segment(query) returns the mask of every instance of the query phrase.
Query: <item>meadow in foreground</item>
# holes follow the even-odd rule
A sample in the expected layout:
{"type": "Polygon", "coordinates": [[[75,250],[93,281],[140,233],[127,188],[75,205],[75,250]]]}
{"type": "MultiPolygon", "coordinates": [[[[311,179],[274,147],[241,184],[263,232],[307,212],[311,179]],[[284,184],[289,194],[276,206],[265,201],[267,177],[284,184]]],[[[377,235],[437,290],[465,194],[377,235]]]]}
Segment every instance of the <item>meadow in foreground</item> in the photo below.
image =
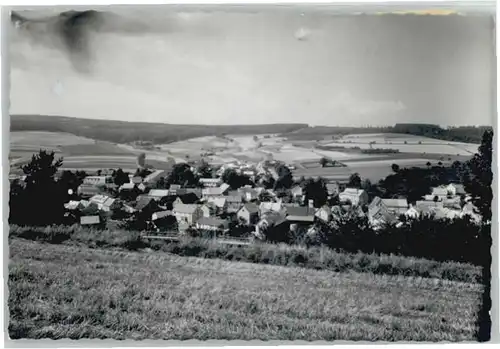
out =
{"type": "Polygon", "coordinates": [[[476,320],[481,301],[482,285],[475,283],[464,283],[438,279],[380,275],[352,272],[342,273],[293,267],[286,267],[177,256],[163,252],[128,252],[110,249],[102,250],[79,246],[55,245],[13,238],[10,242],[9,291],[9,306],[10,314],[9,333],[11,338],[70,338],[161,339],[318,340],[455,341],[474,340],[476,335],[476,320]]]}

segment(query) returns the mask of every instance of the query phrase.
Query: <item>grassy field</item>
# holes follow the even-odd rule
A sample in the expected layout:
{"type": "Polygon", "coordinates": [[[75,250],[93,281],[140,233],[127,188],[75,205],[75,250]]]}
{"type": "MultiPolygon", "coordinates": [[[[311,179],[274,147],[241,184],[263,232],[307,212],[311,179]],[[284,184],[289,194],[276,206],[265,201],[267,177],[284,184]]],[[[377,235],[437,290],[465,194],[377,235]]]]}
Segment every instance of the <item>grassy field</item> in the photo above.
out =
{"type": "Polygon", "coordinates": [[[15,238],[10,243],[9,285],[10,338],[43,338],[186,339],[336,340],[435,341],[456,341],[475,340],[477,312],[480,306],[482,286],[475,283],[462,283],[436,279],[378,275],[368,273],[320,271],[303,268],[274,266],[177,256],[162,252],[127,252],[115,250],[90,249],[86,247],[44,244],[15,238]]]}

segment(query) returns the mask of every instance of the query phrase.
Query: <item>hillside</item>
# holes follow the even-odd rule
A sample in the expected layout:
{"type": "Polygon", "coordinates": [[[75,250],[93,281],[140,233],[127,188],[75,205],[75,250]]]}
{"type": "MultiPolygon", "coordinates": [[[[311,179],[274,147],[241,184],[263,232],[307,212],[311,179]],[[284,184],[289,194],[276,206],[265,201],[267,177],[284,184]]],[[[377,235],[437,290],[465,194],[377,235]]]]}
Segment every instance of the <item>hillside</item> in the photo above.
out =
{"type": "Polygon", "coordinates": [[[443,128],[437,125],[412,123],[414,124],[404,124],[400,123],[390,127],[341,127],[319,126],[304,128],[281,135],[292,140],[313,140],[332,139],[332,136],[340,136],[350,134],[359,134],[392,133],[420,136],[448,141],[480,144],[484,130],[493,128],[490,126],[462,126],[443,128]]]}
{"type": "Polygon", "coordinates": [[[126,143],[140,140],[158,143],[167,143],[192,138],[212,135],[235,134],[249,134],[286,133],[309,126],[305,124],[276,124],[254,125],[185,125],[138,122],[129,122],[109,120],[99,120],[75,118],[58,116],[36,115],[11,115],[11,131],[42,131],[70,133],[78,136],[117,143],[126,143]]]}
{"type": "Polygon", "coordinates": [[[160,252],[128,252],[49,244],[12,239],[10,243],[9,285],[10,338],[61,338],[164,339],[315,340],[458,341],[475,340],[476,316],[481,300],[481,285],[433,279],[355,273],[339,273],[292,267],[284,267],[177,256],[160,252]]]}

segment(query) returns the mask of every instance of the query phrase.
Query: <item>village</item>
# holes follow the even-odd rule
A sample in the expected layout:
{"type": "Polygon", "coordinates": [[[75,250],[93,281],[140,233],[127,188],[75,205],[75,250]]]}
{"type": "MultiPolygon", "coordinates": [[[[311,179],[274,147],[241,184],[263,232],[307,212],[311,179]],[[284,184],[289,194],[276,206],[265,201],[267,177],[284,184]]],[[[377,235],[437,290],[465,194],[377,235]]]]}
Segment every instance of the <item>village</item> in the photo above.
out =
{"type": "Polygon", "coordinates": [[[347,182],[325,182],[326,202],[320,205],[306,195],[305,179],[292,181],[284,188],[276,189],[267,185],[269,181],[278,182],[283,168],[288,169],[286,164],[272,160],[265,160],[256,164],[230,163],[216,168],[204,163],[205,168],[202,172],[195,162],[173,165],[189,173],[190,183],[180,184],[166,183],[173,171],[139,168],[135,174],[125,174],[120,170],[122,178],[118,182],[110,171],[99,171],[96,175],[86,175],[74,194],[70,189],[71,199],[65,205],[65,220],[84,226],[117,229],[128,223],[131,230],[143,231],[147,236],[178,235],[198,232],[200,237],[208,232],[208,236],[232,238],[242,241],[266,240],[266,236],[283,234],[299,230],[314,236],[319,223],[329,224],[335,217],[354,212],[361,217],[366,217],[374,230],[389,224],[398,227],[405,222],[424,217],[451,220],[468,216],[478,224],[482,221],[461,183],[451,183],[431,188],[430,192],[419,200],[410,203],[406,198],[370,197],[364,189],[350,186],[347,182]],[[225,183],[229,173],[244,179],[241,186],[225,183]]]}

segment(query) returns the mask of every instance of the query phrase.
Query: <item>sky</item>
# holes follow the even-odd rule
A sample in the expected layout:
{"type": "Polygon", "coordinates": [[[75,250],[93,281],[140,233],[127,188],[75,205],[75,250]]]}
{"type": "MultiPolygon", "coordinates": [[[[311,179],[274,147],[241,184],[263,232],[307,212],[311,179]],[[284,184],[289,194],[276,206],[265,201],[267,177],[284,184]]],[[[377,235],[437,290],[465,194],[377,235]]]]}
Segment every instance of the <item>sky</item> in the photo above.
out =
{"type": "MultiPolygon", "coordinates": [[[[238,124],[300,123],[335,126],[391,125],[398,122],[414,122],[447,125],[491,125],[494,111],[495,68],[493,18],[485,16],[469,16],[367,15],[349,16],[313,11],[243,11],[178,11],[144,8],[140,10],[116,10],[106,18],[107,27],[88,30],[88,53],[68,53],[55,32],[33,26],[30,33],[13,29],[10,41],[11,114],[40,114],[88,118],[185,124],[238,124]]],[[[43,17],[45,12],[25,15],[43,17]]]]}

